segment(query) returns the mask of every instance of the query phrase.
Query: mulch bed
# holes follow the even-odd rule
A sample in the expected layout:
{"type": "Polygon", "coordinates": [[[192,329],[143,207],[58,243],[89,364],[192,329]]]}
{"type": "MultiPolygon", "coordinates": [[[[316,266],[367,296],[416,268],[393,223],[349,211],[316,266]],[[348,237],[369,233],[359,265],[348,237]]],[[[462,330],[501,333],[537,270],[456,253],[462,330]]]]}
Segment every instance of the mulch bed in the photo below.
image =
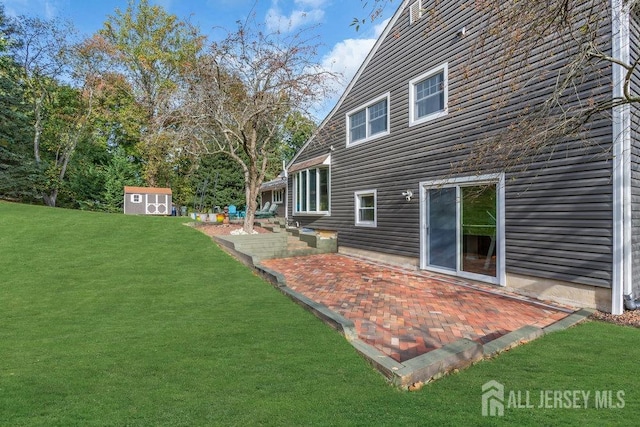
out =
{"type": "Polygon", "coordinates": [[[626,311],[620,315],[614,315],[607,313],[596,311],[592,316],[593,319],[595,319],[612,323],[640,328],[640,310],[636,310],[632,311],[626,311]]]}

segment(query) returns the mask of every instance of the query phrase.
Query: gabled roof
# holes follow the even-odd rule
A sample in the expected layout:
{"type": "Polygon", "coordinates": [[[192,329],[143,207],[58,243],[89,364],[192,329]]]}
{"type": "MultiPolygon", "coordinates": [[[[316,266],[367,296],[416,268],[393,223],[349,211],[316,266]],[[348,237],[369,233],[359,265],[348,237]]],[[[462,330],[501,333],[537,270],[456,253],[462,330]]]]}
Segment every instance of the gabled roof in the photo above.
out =
{"type": "Polygon", "coordinates": [[[173,191],[169,188],[143,187],[126,186],[125,185],[124,190],[125,194],[137,193],[148,194],[166,194],[171,195],[173,191]]]}
{"type": "Polygon", "coordinates": [[[295,162],[298,157],[316,137],[333,116],[338,110],[350,92],[353,88],[363,72],[386,38],[409,3],[416,0],[402,0],[400,5],[386,26],[369,53],[334,107],[320,124],[314,133],[309,139],[298,151],[289,163],[287,164],[286,168],[288,171],[295,162]]]}

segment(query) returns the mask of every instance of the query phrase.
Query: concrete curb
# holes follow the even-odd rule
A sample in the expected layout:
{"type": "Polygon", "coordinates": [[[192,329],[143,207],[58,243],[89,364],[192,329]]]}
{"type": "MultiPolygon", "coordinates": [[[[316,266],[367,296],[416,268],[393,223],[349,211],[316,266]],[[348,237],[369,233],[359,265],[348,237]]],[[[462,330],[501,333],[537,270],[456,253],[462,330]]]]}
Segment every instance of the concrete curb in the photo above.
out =
{"type": "Polygon", "coordinates": [[[502,336],[483,345],[468,339],[460,339],[437,349],[403,362],[398,362],[359,338],[353,321],[331,310],[327,307],[287,287],[285,279],[283,275],[257,263],[254,268],[259,275],[272,284],[295,302],[310,311],[334,329],[340,331],[356,350],[360,354],[395,386],[405,389],[416,383],[425,383],[439,378],[453,371],[465,368],[483,359],[490,358],[547,334],[574,326],[588,319],[595,310],[581,309],[544,328],[528,325],[502,336]]]}

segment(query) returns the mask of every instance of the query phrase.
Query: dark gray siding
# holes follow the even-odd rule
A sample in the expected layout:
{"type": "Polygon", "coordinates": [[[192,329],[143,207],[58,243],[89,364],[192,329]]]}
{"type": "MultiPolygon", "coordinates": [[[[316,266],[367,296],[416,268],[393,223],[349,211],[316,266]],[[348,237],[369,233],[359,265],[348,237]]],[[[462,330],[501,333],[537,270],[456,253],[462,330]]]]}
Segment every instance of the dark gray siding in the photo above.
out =
{"type": "MultiPolygon", "coordinates": [[[[267,201],[271,204],[273,204],[273,195],[274,191],[273,190],[270,190],[266,191],[262,191],[261,193],[262,207],[267,201]]],[[[277,217],[284,217],[285,215],[285,209],[284,198],[282,202],[283,203],[278,203],[278,207],[276,211],[275,212],[277,217]]],[[[287,197],[286,193],[288,192],[285,189],[285,196],[283,197],[287,197]]]]}
{"type": "MultiPolygon", "coordinates": [[[[528,67],[506,71],[519,86],[508,105],[496,110],[496,95],[512,90],[497,79],[498,70],[489,46],[485,46],[485,55],[469,55],[486,31],[485,20],[473,6],[474,2],[440,1],[437,29],[429,18],[410,26],[407,9],[401,16],[340,107],[296,161],[300,161],[327,153],[333,145],[331,172],[331,215],[326,217],[295,216],[301,225],[339,231],[339,245],[417,258],[420,254],[419,200],[406,201],[401,193],[410,188],[417,196],[419,182],[451,177],[451,164],[463,159],[470,144],[499,132],[514,121],[525,106],[535,106],[537,100],[545,99],[554,83],[562,53],[552,40],[545,46],[531,53],[528,67]],[[447,62],[449,70],[449,115],[417,126],[409,127],[409,81],[427,71],[447,62]],[[388,91],[391,95],[391,131],[389,135],[346,149],[345,114],[388,91]],[[378,215],[377,228],[354,228],[354,191],[377,189],[378,215]],[[466,26],[467,37],[461,38],[455,33],[466,26]],[[556,55],[552,62],[548,53],[555,50],[556,55]]],[[[583,141],[566,141],[541,154],[523,172],[507,174],[506,203],[507,271],[516,273],[608,287],[611,280],[612,212],[611,162],[606,154],[612,142],[610,120],[600,118],[593,121],[587,144],[583,141]]],[[[581,96],[599,99],[610,95],[610,72],[606,64],[592,73],[593,78],[577,88],[581,96]]]]}
{"type": "MultiPolygon", "coordinates": [[[[640,296],[640,110],[637,104],[633,103],[631,107],[632,118],[631,129],[631,174],[632,196],[632,255],[633,293],[636,298],[640,296]]],[[[636,12],[632,12],[630,23],[631,23],[630,29],[631,61],[637,60],[640,55],[640,18],[636,12]]],[[[636,97],[640,92],[640,76],[636,72],[632,81],[632,92],[636,97]]]]}

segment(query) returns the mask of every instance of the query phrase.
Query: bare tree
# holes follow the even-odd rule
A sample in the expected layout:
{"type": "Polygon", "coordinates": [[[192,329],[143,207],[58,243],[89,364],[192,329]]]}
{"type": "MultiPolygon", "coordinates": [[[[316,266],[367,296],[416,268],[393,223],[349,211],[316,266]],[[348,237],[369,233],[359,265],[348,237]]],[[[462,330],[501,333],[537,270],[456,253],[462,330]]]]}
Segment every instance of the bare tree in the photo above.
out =
{"type": "Polygon", "coordinates": [[[306,39],[307,29],[285,35],[278,33],[266,33],[252,18],[243,23],[238,23],[238,29],[223,40],[212,44],[205,55],[194,65],[183,111],[193,149],[203,153],[224,153],[236,162],[243,171],[247,209],[243,228],[246,233],[252,232],[258,194],[270,161],[276,158],[275,154],[279,148],[279,134],[290,115],[304,111],[327,94],[329,82],[334,76],[313,63],[316,53],[316,45],[313,38],[306,39]]]}

